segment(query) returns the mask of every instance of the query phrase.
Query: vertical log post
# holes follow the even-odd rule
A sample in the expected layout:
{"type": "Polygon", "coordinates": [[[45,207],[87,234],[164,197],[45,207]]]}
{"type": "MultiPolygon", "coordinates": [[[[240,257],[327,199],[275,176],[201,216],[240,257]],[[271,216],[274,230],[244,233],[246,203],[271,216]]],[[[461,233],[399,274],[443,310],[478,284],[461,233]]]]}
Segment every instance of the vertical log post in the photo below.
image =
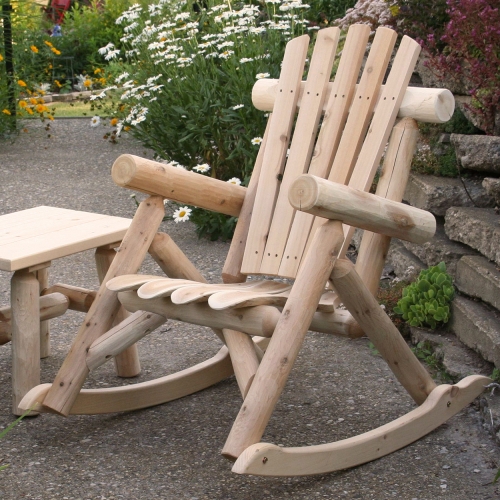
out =
{"type": "MultiPolygon", "coordinates": [[[[50,325],[48,320],[41,320],[40,323],[40,358],[42,359],[50,356],[51,349],[50,344],[50,325]]],[[[48,287],[48,268],[45,268],[37,270],[35,275],[39,283],[39,294],[48,287]]]]}
{"type": "Polygon", "coordinates": [[[164,215],[163,197],[159,196],[151,196],[141,203],[131,224],[118,250],[118,254],[113,261],[93,303],[88,312],[85,319],[76,336],[71,349],[59,371],[50,389],[44,399],[43,404],[47,410],[67,416],[89,372],[85,360],[88,349],[96,339],[110,329],[120,306],[116,293],[107,289],[105,283],[116,276],[132,273],[136,273],[142,263],[150,245],[164,215]]]}
{"type": "MultiPolygon", "coordinates": [[[[134,377],[139,375],[141,371],[140,363],[137,346],[138,345],[134,344],[129,347],[114,357],[116,371],[118,376],[123,377],[134,377]]],[[[100,283],[102,284],[114,258],[116,257],[116,251],[112,248],[101,247],[96,249],[95,258],[97,271],[100,283]]],[[[121,306],[113,322],[112,326],[116,326],[128,317],[129,313],[121,306]]]]}
{"type": "Polygon", "coordinates": [[[15,415],[20,415],[24,412],[18,408],[20,401],[28,391],[40,383],[40,339],[39,284],[33,273],[23,270],[15,272],[11,280],[11,317],[12,339],[12,381],[13,391],[12,410],[15,415]]]}
{"type": "Polygon", "coordinates": [[[329,221],[319,227],[314,236],[309,252],[300,270],[265,354],[242,406],[228,437],[222,452],[227,458],[236,458],[249,446],[256,443],[260,440],[290,373],[309,327],[327,280],[332,270],[344,238],[341,223],[337,221],[329,221]]]}

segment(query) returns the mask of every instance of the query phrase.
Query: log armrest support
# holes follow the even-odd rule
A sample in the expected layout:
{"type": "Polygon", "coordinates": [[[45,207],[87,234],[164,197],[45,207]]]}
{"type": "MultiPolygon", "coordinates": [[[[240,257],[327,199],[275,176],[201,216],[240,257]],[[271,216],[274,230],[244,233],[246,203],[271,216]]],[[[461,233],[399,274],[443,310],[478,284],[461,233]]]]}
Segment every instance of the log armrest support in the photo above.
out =
{"type": "Polygon", "coordinates": [[[247,188],[181,169],[169,164],[164,164],[127,154],[119,157],[114,163],[112,169],[112,178],[117,185],[151,195],[158,195],[174,201],[237,217],[240,213],[247,188]]]}
{"type": "Polygon", "coordinates": [[[310,175],[306,174],[299,177],[291,186],[289,192],[289,201],[294,208],[323,218],[339,220],[348,225],[408,241],[421,244],[431,239],[436,231],[436,222],[434,216],[429,212],[400,203],[383,198],[379,196],[355,189],[310,175]]]}

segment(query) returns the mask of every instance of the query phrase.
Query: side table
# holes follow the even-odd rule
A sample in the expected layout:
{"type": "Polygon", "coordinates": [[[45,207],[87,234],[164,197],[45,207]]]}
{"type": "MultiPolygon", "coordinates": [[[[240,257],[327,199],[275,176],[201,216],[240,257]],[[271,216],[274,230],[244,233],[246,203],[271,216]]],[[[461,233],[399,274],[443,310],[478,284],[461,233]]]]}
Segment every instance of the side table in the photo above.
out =
{"type": "MultiPolygon", "coordinates": [[[[41,292],[48,287],[48,269],[52,260],[90,249],[96,248],[96,265],[100,280],[104,278],[115,253],[114,247],[119,245],[131,222],[129,219],[51,207],[42,206],[0,216],[0,270],[14,272],[11,281],[11,305],[0,309],[0,344],[12,340],[12,381],[13,393],[12,408],[15,415],[23,414],[17,405],[29,390],[40,383],[40,358],[50,355],[50,344],[48,319],[63,314],[70,305],[71,299],[57,292],[41,298],[41,292]]],[[[140,369],[135,351],[136,365],[127,376],[137,375],[140,369]]],[[[134,354],[128,353],[128,358],[134,358],[134,354]]],[[[77,287],[68,287],[78,292],[77,287]]]]}

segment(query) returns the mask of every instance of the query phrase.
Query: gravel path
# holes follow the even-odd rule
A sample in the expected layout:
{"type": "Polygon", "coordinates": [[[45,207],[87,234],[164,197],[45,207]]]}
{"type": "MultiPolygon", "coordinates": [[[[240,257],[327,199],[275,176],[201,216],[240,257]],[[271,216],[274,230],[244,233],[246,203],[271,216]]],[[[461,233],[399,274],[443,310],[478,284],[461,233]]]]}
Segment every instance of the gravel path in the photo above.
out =
{"type": "MultiPolygon", "coordinates": [[[[372,463],[351,470],[313,477],[286,479],[243,477],[230,473],[231,465],[219,453],[242,401],[233,377],[209,389],[166,405],[130,413],[62,418],[47,414],[25,420],[0,441],[0,461],[10,466],[0,473],[0,499],[7,499],[220,499],[293,498],[366,499],[373,498],[481,500],[500,497],[500,488],[490,484],[500,460],[500,451],[483,429],[475,407],[469,407],[437,430],[415,444],[372,463]]],[[[314,444],[346,438],[390,421],[415,407],[382,360],[370,351],[367,339],[348,340],[313,333],[308,336],[290,380],[263,439],[287,446],[314,444]]],[[[50,139],[42,126],[33,125],[12,144],[0,142],[0,215],[44,204],[132,218],[135,207],[128,191],[115,187],[109,175],[110,167],[118,155],[125,152],[152,157],[130,138],[113,145],[103,140],[105,127],[90,128],[88,119],[60,120],[53,123],[50,139]]],[[[153,379],[206,359],[217,351],[221,343],[207,330],[171,321],[139,343],[143,373],[134,380],[117,379],[110,363],[92,373],[84,387],[108,387],[153,379]]],[[[163,226],[209,280],[218,280],[228,244],[198,240],[190,223],[176,224],[169,220],[163,226]]],[[[83,315],[71,312],[52,322],[52,357],[42,360],[42,382],[51,382],[68,349],[83,315]]],[[[91,251],[54,262],[51,271],[52,281],[94,288],[98,285],[91,251]]],[[[14,420],[10,412],[10,345],[0,346],[0,429],[14,420]]],[[[8,302],[9,273],[0,273],[0,303],[8,302]]],[[[156,264],[148,259],[142,271],[157,273],[156,264]]]]}

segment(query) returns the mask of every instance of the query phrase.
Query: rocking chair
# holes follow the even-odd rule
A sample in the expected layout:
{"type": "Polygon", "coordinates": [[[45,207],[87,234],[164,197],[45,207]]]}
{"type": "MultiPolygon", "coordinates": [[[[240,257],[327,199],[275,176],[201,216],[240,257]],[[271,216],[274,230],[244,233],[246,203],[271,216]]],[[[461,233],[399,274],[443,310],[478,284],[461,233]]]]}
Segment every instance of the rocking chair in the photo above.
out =
{"type": "Polygon", "coordinates": [[[20,406],[64,415],[125,411],[159,404],[196,392],[235,373],[244,401],[221,453],[236,461],[232,470],[237,473],[278,476],[317,474],[348,468],[382,457],[426,435],[476,398],[490,379],[471,375],[455,385],[436,385],[374,297],[392,236],[421,244],[433,236],[436,224],[433,215],[401,203],[417,138],[416,120],[444,123],[453,114],[453,98],[447,90],[407,88],[420,50],[418,43],[404,36],[386,77],[397,34],[388,28],[378,28],[368,55],[364,60],[370,29],[364,25],[353,25],[347,34],[333,82],[329,82],[340,36],[338,28],[320,30],[309,65],[307,82],[302,80],[309,44],[308,35],[288,42],[279,80],[261,80],[254,85],[253,102],[259,109],[272,111],[248,189],[126,154],[116,160],[111,174],[117,184],[152,195],[142,202],[99,291],[54,382],[33,388],[25,397],[20,406]],[[334,443],[294,448],[287,448],[259,442],[309,329],[352,337],[367,335],[418,407],[401,418],[372,431],[334,443]],[[101,365],[165,322],[167,318],[208,326],[225,344],[216,356],[189,369],[153,381],[114,389],[80,390],[90,369],[101,365]],[[220,285],[209,285],[168,236],[157,232],[163,213],[163,197],[239,217],[220,285]],[[148,250],[169,278],[135,274],[148,250]],[[344,258],[355,227],[365,229],[356,265],[344,258]],[[368,194],[384,151],[385,156],[376,194],[368,194]],[[293,286],[281,281],[246,279],[251,274],[293,279],[293,286]],[[112,328],[120,303],[133,314],[112,328]]]}

